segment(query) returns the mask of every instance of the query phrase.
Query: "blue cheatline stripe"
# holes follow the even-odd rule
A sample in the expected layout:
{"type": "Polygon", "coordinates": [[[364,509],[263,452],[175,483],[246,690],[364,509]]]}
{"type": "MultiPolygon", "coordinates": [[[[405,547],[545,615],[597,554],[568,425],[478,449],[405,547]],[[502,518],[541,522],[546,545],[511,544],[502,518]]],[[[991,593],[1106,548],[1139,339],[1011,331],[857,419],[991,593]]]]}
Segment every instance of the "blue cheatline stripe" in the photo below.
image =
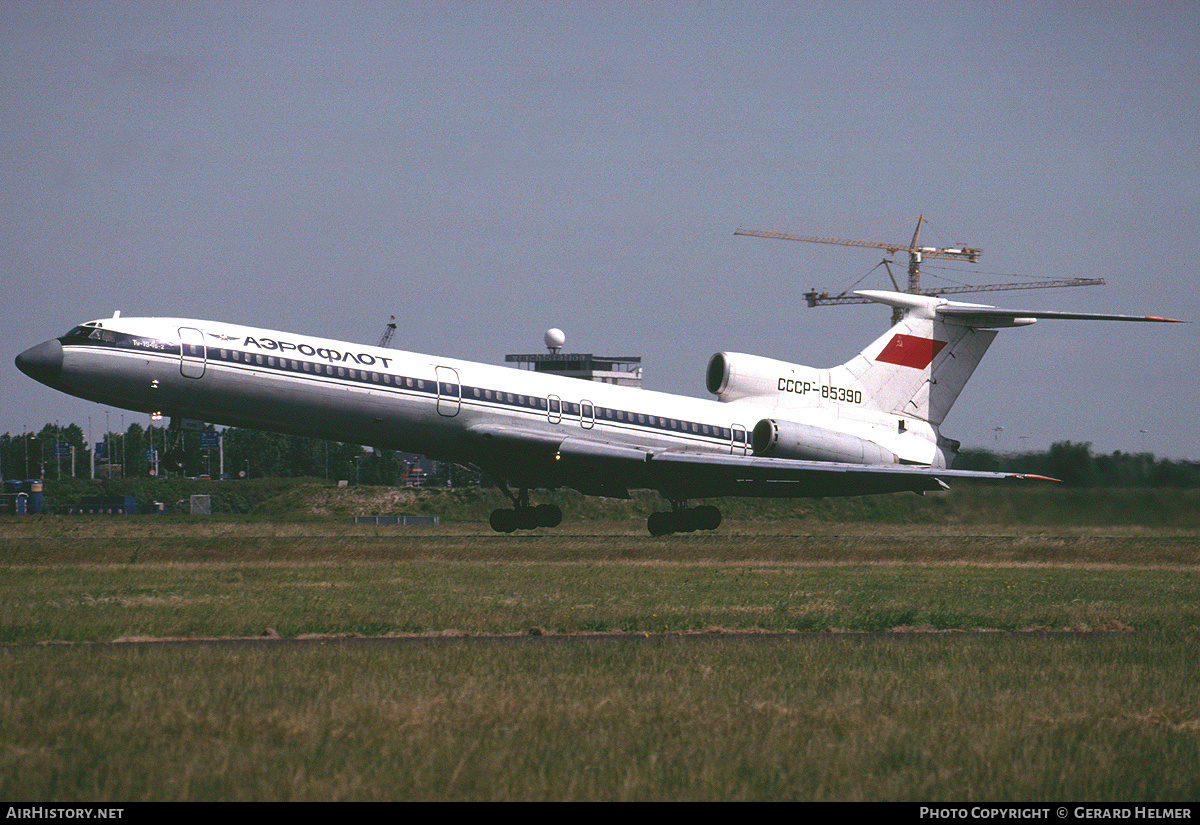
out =
{"type": "MultiPolygon", "coordinates": [[[[459,384],[412,377],[359,367],[347,367],[343,363],[314,361],[208,345],[201,357],[200,346],[137,336],[100,328],[80,327],[60,339],[64,345],[135,352],[139,354],[157,353],[173,359],[180,357],[181,348],[187,357],[205,358],[207,362],[243,369],[333,380],[334,382],[388,389],[399,393],[437,397],[440,389],[442,397],[455,398],[453,388],[458,385],[461,403],[479,407],[496,406],[543,413],[552,412],[548,399],[538,396],[459,384]]],[[[593,416],[583,419],[583,403],[559,401],[562,416],[634,430],[655,430],[699,441],[746,444],[748,437],[745,431],[589,404],[593,416]]]]}

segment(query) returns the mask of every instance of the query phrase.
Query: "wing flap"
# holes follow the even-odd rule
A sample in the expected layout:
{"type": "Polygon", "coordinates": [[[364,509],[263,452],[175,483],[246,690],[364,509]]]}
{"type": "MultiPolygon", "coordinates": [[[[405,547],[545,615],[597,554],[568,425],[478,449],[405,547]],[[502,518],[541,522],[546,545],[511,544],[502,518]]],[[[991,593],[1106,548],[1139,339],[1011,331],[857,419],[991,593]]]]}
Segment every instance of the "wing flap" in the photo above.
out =
{"type": "Polygon", "coordinates": [[[990,480],[1043,478],[1021,474],[962,470],[958,471],[911,465],[867,465],[730,455],[662,452],[653,454],[650,463],[661,489],[670,487],[677,491],[680,498],[728,495],[745,495],[763,497],[828,497],[910,491],[920,493],[948,489],[945,479],[981,479],[990,480]]]}
{"type": "Polygon", "coordinates": [[[521,486],[553,488],[567,486],[589,495],[627,498],[631,489],[652,487],[645,469],[651,449],[556,431],[504,426],[479,425],[471,428],[469,433],[482,441],[485,448],[478,463],[481,469],[521,486]]]}
{"type": "Polygon", "coordinates": [[[656,489],[672,501],[733,495],[780,498],[829,497],[910,491],[920,493],[947,489],[947,479],[1035,479],[1044,477],[1010,473],[940,469],[926,466],[891,464],[856,464],[773,458],[723,453],[676,451],[557,432],[514,427],[478,426],[470,431],[491,447],[483,464],[487,471],[527,487],[570,487],[587,494],[626,497],[631,489],[656,489]]]}

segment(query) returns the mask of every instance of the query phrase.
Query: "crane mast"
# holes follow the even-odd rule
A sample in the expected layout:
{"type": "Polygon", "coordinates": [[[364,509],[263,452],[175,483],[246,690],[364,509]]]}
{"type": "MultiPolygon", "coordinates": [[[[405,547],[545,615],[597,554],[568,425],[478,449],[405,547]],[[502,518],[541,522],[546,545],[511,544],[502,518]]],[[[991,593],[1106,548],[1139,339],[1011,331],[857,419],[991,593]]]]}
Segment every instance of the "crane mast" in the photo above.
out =
{"type": "MultiPolygon", "coordinates": [[[[957,293],[1093,285],[1104,285],[1104,279],[1077,278],[1015,283],[921,289],[920,266],[923,259],[945,259],[978,263],[982,249],[969,247],[942,247],[920,246],[920,233],[924,218],[919,214],[911,242],[907,244],[786,233],[772,230],[754,230],[736,229],[735,235],[882,249],[893,255],[901,251],[909,255],[907,292],[911,294],[938,295],[957,293]]],[[[814,289],[804,294],[809,306],[835,305],[869,303],[868,299],[844,293],[831,297],[827,292],[818,292],[814,289]]]]}
{"type": "Polygon", "coordinates": [[[381,348],[387,348],[389,345],[397,326],[394,314],[385,326],[384,331],[377,346],[381,348]]]}

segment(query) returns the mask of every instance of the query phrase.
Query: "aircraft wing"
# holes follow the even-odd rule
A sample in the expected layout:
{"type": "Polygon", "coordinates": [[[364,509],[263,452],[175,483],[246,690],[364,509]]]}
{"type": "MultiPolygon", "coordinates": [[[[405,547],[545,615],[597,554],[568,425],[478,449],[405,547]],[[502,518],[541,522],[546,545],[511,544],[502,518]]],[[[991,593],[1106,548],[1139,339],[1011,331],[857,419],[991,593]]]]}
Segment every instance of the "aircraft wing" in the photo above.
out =
{"type": "Polygon", "coordinates": [[[853,464],[676,450],[519,428],[485,426],[472,428],[472,432],[495,449],[497,465],[487,471],[521,479],[523,486],[567,486],[588,494],[625,497],[631,489],[656,489],[672,501],[730,495],[785,498],[828,497],[908,491],[921,493],[949,488],[943,479],[1042,479],[1046,477],[1024,474],[938,469],[926,466],[893,464],[853,464]]]}
{"type": "Polygon", "coordinates": [[[1052,479],[1026,474],[941,469],[917,465],[885,464],[854,464],[732,455],[664,451],[652,455],[649,462],[668,486],[673,482],[690,497],[704,497],[725,495],[749,495],[761,497],[827,497],[908,491],[921,493],[949,489],[944,479],[1052,479]]]}

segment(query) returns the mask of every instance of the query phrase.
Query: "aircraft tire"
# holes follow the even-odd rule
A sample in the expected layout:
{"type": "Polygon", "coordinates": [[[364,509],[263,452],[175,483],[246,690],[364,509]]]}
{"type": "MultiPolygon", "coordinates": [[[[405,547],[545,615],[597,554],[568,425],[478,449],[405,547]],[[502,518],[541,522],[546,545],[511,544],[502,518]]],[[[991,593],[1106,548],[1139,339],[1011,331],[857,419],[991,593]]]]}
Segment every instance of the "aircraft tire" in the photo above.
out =
{"type": "Polygon", "coordinates": [[[699,527],[699,521],[698,510],[687,508],[676,511],[671,514],[675,523],[675,528],[676,532],[695,532],[699,527]]]}
{"type": "Polygon", "coordinates": [[[516,529],[533,529],[539,526],[538,514],[535,508],[527,506],[517,508],[515,511],[508,511],[514,513],[516,529]]]}
{"type": "Polygon", "coordinates": [[[514,509],[503,508],[494,510],[489,517],[489,523],[493,530],[504,533],[510,533],[520,529],[534,529],[540,527],[556,527],[562,522],[562,510],[555,505],[549,504],[544,504],[536,507],[527,506],[514,509]]]}
{"type": "Polygon", "coordinates": [[[562,519],[562,511],[558,506],[551,504],[540,504],[535,509],[535,515],[538,526],[550,528],[560,526],[562,519]]]}
{"type": "Polygon", "coordinates": [[[510,533],[516,530],[518,526],[517,521],[517,514],[514,510],[506,509],[497,509],[491,512],[489,523],[494,531],[504,533],[510,533]]]}
{"type": "Polygon", "coordinates": [[[722,516],[720,511],[717,507],[709,505],[705,505],[695,509],[698,529],[705,530],[714,530],[718,528],[722,521],[722,516]]]}
{"type": "Polygon", "coordinates": [[[662,512],[655,512],[650,515],[647,520],[647,528],[652,536],[659,536],[668,535],[675,532],[674,518],[672,513],[662,512]]]}

